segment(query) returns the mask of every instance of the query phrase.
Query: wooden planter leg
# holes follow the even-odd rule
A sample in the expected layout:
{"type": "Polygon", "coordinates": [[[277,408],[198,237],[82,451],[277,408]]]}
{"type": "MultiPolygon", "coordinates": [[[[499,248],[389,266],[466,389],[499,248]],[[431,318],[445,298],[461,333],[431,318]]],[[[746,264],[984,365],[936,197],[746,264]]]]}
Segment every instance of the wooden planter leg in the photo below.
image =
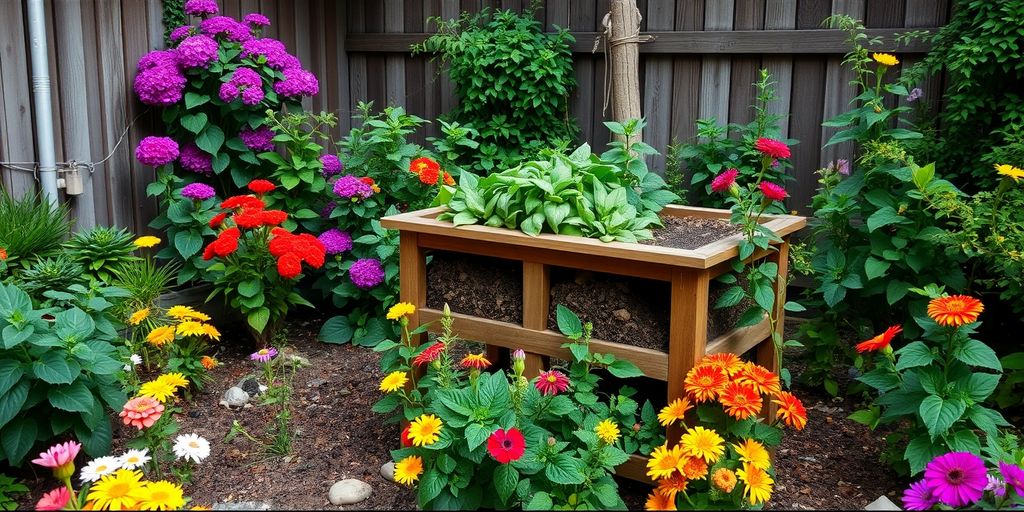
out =
{"type": "MultiPolygon", "coordinates": [[[[399,253],[400,263],[400,301],[411,303],[416,307],[416,311],[409,316],[410,331],[420,325],[420,309],[426,306],[426,278],[425,255],[418,243],[418,235],[413,232],[402,231],[400,235],[399,253]]],[[[410,342],[415,346],[420,345],[424,340],[425,333],[412,336],[410,342]]]]}
{"type": "MultiPolygon", "coordinates": [[[[523,327],[531,330],[543,331],[547,329],[547,321],[550,305],[549,270],[546,265],[534,262],[523,261],[523,327]]],[[[525,363],[524,376],[528,379],[532,379],[549,366],[549,357],[535,354],[527,353],[525,363]]]]}
{"type": "MultiPolygon", "coordinates": [[[[668,367],[667,396],[669,402],[684,396],[683,382],[688,371],[704,357],[707,343],[707,328],[710,273],[706,270],[676,269],[672,270],[671,295],[669,349],[668,367]]],[[[681,436],[682,428],[677,424],[668,427],[666,435],[669,446],[674,445],[681,436]]]]}
{"type": "MultiPolygon", "coordinates": [[[[787,236],[777,250],[767,258],[778,265],[778,276],[773,285],[776,298],[774,314],[777,319],[776,331],[781,337],[784,329],[784,307],[786,299],[786,277],[788,273],[788,260],[789,240],[787,236]]],[[[773,372],[778,373],[781,369],[779,365],[779,356],[776,345],[770,336],[756,347],[756,362],[773,372]]],[[[774,419],[777,411],[777,405],[769,401],[763,411],[767,419],[774,419]]]]}

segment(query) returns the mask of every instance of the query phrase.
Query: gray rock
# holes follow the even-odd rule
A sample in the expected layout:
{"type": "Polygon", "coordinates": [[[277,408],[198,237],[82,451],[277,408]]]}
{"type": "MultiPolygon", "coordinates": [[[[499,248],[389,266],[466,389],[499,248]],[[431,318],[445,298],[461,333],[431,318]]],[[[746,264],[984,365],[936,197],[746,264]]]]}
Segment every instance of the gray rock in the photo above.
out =
{"type": "Polygon", "coordinates": [[[257,396],[261,391],[260,386],[256,379],[252,377],[247,377],[239,383],[237,387],[241,389],[247,393],[251,396],[257,396]]]}
{"type": "Polygon", "coordinates": [[[354,504],[362,501],[368,498],[372,492],[372,487],[366,483],[356,479],[344,479],[333,484],[329,491],[329,501],[335,505],[341,505],[354,504]]]}
{"type": "Polygon", "coordinates": [[[238,387],[230,387],[225,393],[221,402],[230,407],[243,407],[250,401],[250,394],[238,387]]]}
{"type": "Polygon", "coordinates": [[[386,480],[394,482],[395,476],[395,462],[390,461],[381,466],[380,475],[386,480]]]}
{"type": "Polygon", "coordinates": [[[865,507],[864,510],[887,511],[898,511],[902,509],[896,505],[886,496],[880,496],[880,497],[865,507]]]}
{"type": "Polygon", "coordinates": [[[291,347],[285,347],[281,352],[282,357],[287,360],[302,367],[311,365],[309,359],[299,352],[291,347]]]}
{"type": "Polygon", "coordinates": [[[226,502],[214,504],[211,508],[213,510],[271,510],[272,506],[269,502],[245,501],[243,502],[226,502]]]}
{"type": "Polygon", "coordinates": [[[328,381],[327,379],[319,378],[317,379],[311,380],[311,381],[307,383],[307,386],[311,388],[317,388],[327,383],[328,381]]]}

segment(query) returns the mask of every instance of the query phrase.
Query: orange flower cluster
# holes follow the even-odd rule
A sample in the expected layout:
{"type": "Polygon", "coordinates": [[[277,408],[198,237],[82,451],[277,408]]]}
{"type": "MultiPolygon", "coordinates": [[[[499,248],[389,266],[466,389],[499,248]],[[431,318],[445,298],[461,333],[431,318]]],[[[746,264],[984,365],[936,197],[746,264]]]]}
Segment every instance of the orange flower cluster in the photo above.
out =
{"type": "Polygon", "coordinates": [[[689,400],[697,404],[716,401],[720,403],[727,414],[738,420],[744,420],[759,413],[763,407],[766,396],[779,406],[778,418],[791,427],[802,429],[806,423],[806,411],[800,401],[789,393],[782,391],[780,380],[777,374],[755,363],[742,361],[736,354],[722,353],[706,357],[689,371],[684,381],[684,389],[689,400]]]}
{"type": "Polygon", "coordinates": [[[292,279],[298,276],[302,270],[301,264],[304,262],[314,268],[320,268],[325,263],[325,249],[322,243],[315,237],[308,233],[294,234],[282,228],[274,227],[271,232],[272,236],[268,245],[269,252],[277,259],[278,274],[287,279],[292,279]]]}
{"type": "Polygon", "coordinates": [[[449,173],[442,171],[439,164],[435,161],[426,157],[420,157],[410,162],[409,170],[418,176],[420,181],[425,184],[432,186],[437,184],[441,180],[446,185],[451,186],[455,186],[455,181],[449,173]]]}

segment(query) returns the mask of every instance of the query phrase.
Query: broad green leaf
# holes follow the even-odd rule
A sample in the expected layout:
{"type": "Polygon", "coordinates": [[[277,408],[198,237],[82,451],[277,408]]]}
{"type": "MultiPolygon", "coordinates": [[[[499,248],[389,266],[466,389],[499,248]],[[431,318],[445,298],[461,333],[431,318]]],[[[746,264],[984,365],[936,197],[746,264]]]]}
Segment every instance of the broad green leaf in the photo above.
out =
{"type": "Polygon", "coordinates": [[[337,315],[327,320],[321,328],[319,334],[318,339],[324,342],[334,344],[342,344],[347,343],[352,340],[353,333],[347,317],[341,315],[337,315]]]}
{"type": "Polygon", "coordinates": [[[936,395],[928,395],[921,403],[919,409],[919,414],[933,440],[937,438],[943,434],[962,416],[966,409],[966,405],[962,400],[956,399],[944,399],[936,395]]]}
{"type": "Polygon", "coordinates": [[[583,326],[581,320],[573,311],[559,303],[556,308],[556,317],[558,327],[562,334],[572,339],[578,339],[583,333],[583,326]]]}
{"type": "Polygon", "coordinates": [[[953,351],[954,357],[964,363],[969,365],[992,369],[998,371],[1002,371],[1002,367],[996,354],[989,346],[982,342],[974,339],[969,339],[961,346],[953,351]]]}
{"type": "Polygon", "coordinates": [[[945,450],[934,444],[928,435],[922,435],[911,440],[904,452],[904,459],[909,462],[911,476],[916,475],[924,470],[925,466],[936,457],[945,453],[945,450]]]}
{"type": "Polygon", "coordinates": [[[515,490],[519,481],[519,472],[509,464],[499,464],[494,471],[493,480],[495,488],[502,503],[505,503],[515,490]]]}
{"type": "Polygon", "coordinates": [[[616,377],[621,378],[641,377],[645,375],[634,363],[620,359],[616,359],[612,364],[607,367],[607,371],[616,377]]]}
{"type": "Polygon", "coordinates": [[[485,442],[489,438],[492,433],[489,429],[477,423],[470,423],[466,428],[465,434],[468,448],[474,450],[485,442]]]}
{"type": "Polygon", "coordinates": [[[13,420],[5,425],[0,434],[4,451],[9,463],[15,466],[19,465],[24,457],[26,456],[34,445],[36,440],[38,429],[37,423],[35,419],[23,416],[13,420]]]}
{"type": "Polygon", "coordinates": [[[68,359],[68,353],[63,350],[53,350],[45,353],[37,360],[33,364],[33,374],[38,378],[50,384],[70,384],[77,378],[81,371],[81,367],[77,361],[68,359]]]}
{"type": "Polygon", "coordinates": [[[909,368],[931,365],[935,359],[934,355],[927,345],[920,341],[914,341],[895,352],[898,357],[896,365],[896,370],[903,370],[909,368]]]}
{"type": "Polygon", "coordinates": [[[547,479],[554,483],[564,485],[574,485],[583,483],[585,476],[582,469],[582,462],[565,453],[561,453],[550,459],[545,467],[545,475],[547,479]]]}

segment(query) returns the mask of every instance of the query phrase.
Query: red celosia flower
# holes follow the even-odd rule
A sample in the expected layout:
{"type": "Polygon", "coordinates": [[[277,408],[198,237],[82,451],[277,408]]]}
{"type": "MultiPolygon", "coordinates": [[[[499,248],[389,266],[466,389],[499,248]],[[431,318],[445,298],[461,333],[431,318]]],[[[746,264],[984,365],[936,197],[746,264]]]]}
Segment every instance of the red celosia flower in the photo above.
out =
{"type": "Polygon", "coordinates": [[[375,181],[370,177],[360,177],[359,180],[363,183],[371,186],[375,185],[375,181]]]}
{"type": "Polygon", "coordinates": [[[759,186],[762,193],[768,199],[775,201],[783,201],[788,195],[783,187],[774,183],[766,181],[762,181],[759,186]]]}
{"type": "Polygon", "coordinates": [[[322,243],[319,239],[308,233],[303,233],[298,235],[299,255],[302,260],[314,268],[319,268],[325,263],[325,254],[326,250],[322,243]]]}
{"type": "Polygon", "coordinates": [[[272,191],[276,188],[274,184],[267,180],[257,179],[252,181],[248,184],[247,188],[258,195],[262,195],[268,193],[272,191]]]}
{"type": "Polygon", "coordinates": [[[443,174],[443,180],[444,184],[450,186],[454,186],[456,183],[454,179],[449,173],[445,172],[443,174]]]}
{"type": "Polygon", "coordinates": [[[287,279],[292,279],[298,276],[302,272],[301,259],[294,253],[286,253],[277,259],[277,267],[279,275],[287,279]]]}
{"type": "Polygon", "coordinates": [[[929,302],[927,313],[934,321],[940,325],[948,327],[957,327],[975,322],[984,309],[982,302],[974,297],[963,295],[955,295],[933,299],[929,302]]]}
{"type": "Polygon", "coordinates": [[[553,370],[545,372],[541,372],[534,386],[544,395],[556,395],[567,390],[569,386],[570,382],[567,376],[556,370],[553,370]]]}
{"type": "Polygon", "coordinates": [[[205,261],[211,260],[215,255],[215,242],[211,242],[211,243],[207,245],[204,249],[203,256],[202,256],[205,261]]]}
{"type": "Polygon", "coordinates": [[[211,255],[210,258],[206,258],[208,253],[204,250],[204,259],[211,259],[213,255],[224,257],[236,251],[238,247],[238,242],[240,235],[240,229],[233,227],[225,230],[218,235],[217,239],[210,243],[207,249],[211,255]]]}
{"type": "Polygon", "coordinates": [[[221,208],[227,209],[244,208],[256,209],[261,210],[265,208],[265,203],[261,200],[255,197],[248,195],[240,195],[227,198],[221,205],[221,208]]]}
{"type": "Polygon", "coordinates": [[[507,430],[501,429],[496,430],[488,439],[487,444],[487,448],[490,454],[501,464],[507,464],[519,459],[523,454],[525,450],[525,440],[519,430],[513,427],[507,430]]]}
{"type": "Polygon", "coordinates": [[[413,363],[416,366],[421,366],[430,363],[437,359],[444,350],[446,346],[444,342],[437,342],[427,347],[418,355],[414,358],[413,363]]]}
{"type": "Polygon", "coordinates": [[[755,143],[755,149],[760,152],[770,157],[778,159],[789,158],[791,154],[789,147],[783,142],[770,138],[760,137],[755,143]]]}
{"type": "Polygon", "coordinates": [[[900,325],[890,326],[885,332],[876,336],[869,340],[860,343],[856,346],[856,350],[860,353],[871,351],[875,351],[883,349],[889,345],[896,334],[897,334],[903,331],[900,325]]]}
{"type": "Polygon", "coordinates": [[[410,166],[409,169],[411,173],[420,174],[428,169],[433,169],[438,172],[440,172],[440,165],[435,161],[426,157],[420,157],[410,162],[410,166]]]}
{"type": "Polygon", "coordinates": [[[265,210],[260,213],[260,219],[263,225],[271,226],[275,226],[279,225],[287,219],[287,213],[280,210],[265,210]]]}
{"type": "Polygon", "coordinates": [[[786,424],[799,430],[803,429],[807,422],[807,412],[800,400],[790,393],[784,391],[779,393],[777,400],[772,401],[779,406],[777,413],[778,418],[782,419],[786,424]]]}
{"type": "Polygon", "coordinates": [[[218,229],[226,218],[229,212],[221,212],[213,217],[209,222],[209,226],[214,229],[218,229]]]}
{"type": "Polygon", "coordinates": [[[263,209],[244,208],[232,217],[237,227],[247,229],[255,229],[263,226],[263,209]]]}
{"type": "Polygon", "coordinates": [[[729,190],[735,182],[739,173],[738,169],[731,168],[716,176],[713,180],[711,186],[713,192],[725,192],[729,190]]]}
{"type": "Polygon", "coordinates": [[[401,432],[401,443],[403,447],[408,448],[412,447],[413,445],[412,441],[409,437],[409,433],[410,431],[411,425],[407,425],[401,432]]]}
{"type": "Polygon", "coordinates": [[[763,404],[762,398],[754,386],[738,382],[730,382],[720,393],[719,399],[728,414],[739,420],[743,420],[758,413],[761,409],[763,404]]]}

